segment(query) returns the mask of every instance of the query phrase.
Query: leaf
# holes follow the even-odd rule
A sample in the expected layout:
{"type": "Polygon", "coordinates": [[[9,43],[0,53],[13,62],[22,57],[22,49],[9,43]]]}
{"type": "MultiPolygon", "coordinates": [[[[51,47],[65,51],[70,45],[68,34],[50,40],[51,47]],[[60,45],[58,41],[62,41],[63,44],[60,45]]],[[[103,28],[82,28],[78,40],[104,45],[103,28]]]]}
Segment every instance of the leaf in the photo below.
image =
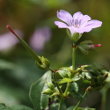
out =
{"type": "Polygon", "coordinates": [[[6,106],[5,105],[5,104],[0,103],[0,110],[12,110],[6,106]]]}
{"type": "Polygon", "coordinates": [[[3,60],[0,59],[0,70],[4,70],[9,69],[11,70],[16,67],[15,66],[13,63],[3,60]]]}
{"type": "Polygon", "coordinates": [[[72,85],[73,91],[75,91],[77,93],[79,90],[78,84],[75,82],[73,82],[72,85]]]}
{"type": "Polygon", "coordinates": [[[48,96],[44,94],[42,94],[42,92],[45,88],[46,89],[48,81],[49,82],[51,82],[51,72],[49,71],[47,72],[38,80],[34,82],[31,86],[29,94],[31,100],[35,109],[38,110],[45,109],[47,107],[48,103],[48,96]]]}
{"type": "Polygon", "coordinates": [[[10,107],[11,109],[12,110],[34,110],[32,108],[22,105],[15,105],[10,107]]]}
{"type": "Polygon", "coordinates": [[[65,78],[61,79],[58,83],[60,84],[69,83],[73,81],[71,78],[65,78]]]}
{"type": "MultiPolygon", "coordinates": [[[[78,107],[77,110],[97,110],[94,108],[88,108],[78,107]]],[[[73,110],[73,105],[72,107],[70,107],[66,110],[73,110]]]]}
{"type": "Polygon", "coordinates": [[[10,107],[5,106],[7,105],[1,103],[0,106],[0,110],[34,110],[32,108],[22,105],[14,105],[10,107]]]}

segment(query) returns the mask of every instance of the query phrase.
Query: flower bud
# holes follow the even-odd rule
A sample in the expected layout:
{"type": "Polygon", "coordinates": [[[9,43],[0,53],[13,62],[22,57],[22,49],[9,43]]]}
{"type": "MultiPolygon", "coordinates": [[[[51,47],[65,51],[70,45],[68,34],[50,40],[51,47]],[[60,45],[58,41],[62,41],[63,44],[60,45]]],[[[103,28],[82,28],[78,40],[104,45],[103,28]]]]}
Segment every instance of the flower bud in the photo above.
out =
{"type": "Polygon", "coordinates": [[[102,44],[90,44],[89,47],[90,48],[102,47],[102,44]]]}
{"type": "Polygon", "coordinates": [[[50,95],[54,92],[50,89],[47,89],[42,92],[44,94],[50,95]]]}
{"type": "Polygon", "coordinates": [[[53,90],[55,88],[53,84],[54,83],[49,83],[47,84],[50,89],[53,90]]]}
{"type": "Polygon", "coordinates": [[[42,56],[38,56],[38,57],[40,61],[37,61],[36,59],[35,63],[40,67],[43,69],[45,69],[49,68],[50,64],[47,58],[46,58],[42,56]]]}

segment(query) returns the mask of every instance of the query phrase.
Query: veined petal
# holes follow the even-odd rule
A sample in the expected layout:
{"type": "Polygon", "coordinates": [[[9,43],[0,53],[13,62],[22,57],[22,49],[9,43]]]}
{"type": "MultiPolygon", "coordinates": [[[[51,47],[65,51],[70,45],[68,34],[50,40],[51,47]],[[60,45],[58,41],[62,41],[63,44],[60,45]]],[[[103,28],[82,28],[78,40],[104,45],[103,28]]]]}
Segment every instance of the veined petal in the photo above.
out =
{"type": "Polygon", "coordinates": [[[101,26],[102,24],[102,22],[98,20],[90,20],[92,21],[88,21],[88,23],[84,26],[87,28],[96,28],[101,26]]]}
{"type": "Polygon", "coordinates": [[[81,24],[79,25],[84,26],[85,24],[86,23],[90,20],[91,20],[91,17],[87,16],[89,15],[84,15],[81,20],[81,24]]]}
{"type": "Polygon", "coordinates": [[[72,21],[72,15],[68,12],[64,10],[59,10],[61,11],[57,12],[57,17],[61,20],[67,23],[67,25],[70,21],[71,19],[72,21]]]}
{"type": "Polygon", "coordinates": [[[77,20],[82,19],[83,15],[81,12],[75,12],[77,13],[73,14],[73,18],[74,20],[79,19],[77,20]]]}
{"type": "Polygon", "coordinates": [[[87,22],[86,21],[83,25],[82,24],[78,30],[79,33],[89,32],[94,28],[100,27],[102,24],[102,22],[98,20],[92,20],[87,22]]]}
{"type": "Polygon", "coordinates": [[[53,22],[56,24],[54,25],[56,25],[60,28],[68,28],[68,27],[65,23],[58,21],[53,22]]]}

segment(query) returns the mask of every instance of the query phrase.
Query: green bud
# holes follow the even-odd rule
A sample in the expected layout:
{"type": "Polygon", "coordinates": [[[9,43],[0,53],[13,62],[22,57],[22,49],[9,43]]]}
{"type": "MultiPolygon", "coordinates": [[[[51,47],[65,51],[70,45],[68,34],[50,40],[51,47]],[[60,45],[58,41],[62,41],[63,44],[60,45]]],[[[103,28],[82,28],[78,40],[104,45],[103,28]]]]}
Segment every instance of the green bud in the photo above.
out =
{"type": "Polygon", "coordinates": [[[64,67],[60,69],[56,72],[63,78],[66,78],[71,77],[71,67],[64,67]]]}
{"type": "Polygon", "coordinates": [[[86,70],[84,69],[86,68],[90,66],[91,65],[82,65],[82,66],[76,69],[75,71],[76,73],[82,71],[86,70]]]}
{"type": "Polygon", "coordinates": [[[50,89],[47,89],[42,92],[44,94],[50,95],[54,92],[50,89]]]}
{"type": "Polygon", "coordinates": [[[50,64],[47,58],[46,58],[42,56],[38,56],[38,57],[40,61],[35,60],[37,61],[34,62],[40,67],[44,69],[45,69],[49,68],[50,64]]]}
{"type": "Polygon", "coordinates": [[[53,83],[49,83],[47,84],[49,89],[54,90],[55,87],[54,87],[53,83]]]}
{"type": "Polygon", "coordinates": [[[82,72],[82,74],[84,77],[84,78],[88,79],[88,80],[92,78],[91,74],[88,72],[82,72]]]}

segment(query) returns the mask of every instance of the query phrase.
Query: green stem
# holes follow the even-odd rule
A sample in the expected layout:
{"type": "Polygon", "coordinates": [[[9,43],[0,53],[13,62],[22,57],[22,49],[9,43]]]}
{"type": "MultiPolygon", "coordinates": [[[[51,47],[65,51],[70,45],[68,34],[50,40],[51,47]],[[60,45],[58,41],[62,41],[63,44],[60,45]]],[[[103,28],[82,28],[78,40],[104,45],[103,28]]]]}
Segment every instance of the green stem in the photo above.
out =
{"type": "Polygon", "coordinates": [[[62,106],[63,98],[61,98],[60,101],[59,105],[58,110],[62,110],[62,106]]]}
{"type": "Polygon", "coordinates": [[[102,94],[102,110],[106,110],[106,102],[107,98],[106,100],[107,96],[107,91],[108,89],[106,85],[104,89],[103,87],[102,94]]]}
{"type": "Polygon", "coordinates": [[[18,36],[17,33],[12,29],[10,25],[5,26],[8,28],[6,29],[10,29],[9,30],[12,34],[16,36],[16,37],[21,43],[24,47],[31,55],[33,59],[38,61],[39,63],[40,61],[40,60],[38,56],[35,51],[33,51],[25,41],[20,37],[19,38],[19,34],[18,36]]]}
{"type": "Polygon", "coordinates": [[[70,83],[67,83],[66,90],[65,88],[64,96],[67,96],[68,95],[68,91],[70,87],[70,83]]]}
{"type": "Polygon", "coordinates": [[[76,62],[75,63],[76,55],[76,49],[75,45],[72,49],[72,64],[73,70],[75,70],[75,66],[76,62]]]}
{"type": "Polygon", "coordinates": [[[86,90],[85,93],[84,93],[82,98],[81,98],[73,109],[73,110],[77,110],[77,109],[84,98],[86,96],[87,92],[86,90]]]}
{"type": "Polygon", "coordinates": [[[54,83],[58,90],[59,90],[60,94],[64,95],[63,94],[63,93],[58,84],[57,83],[57,79],[55,75],[56,71],[52,70],[54,69],[49,68],[50,72],[51,70],[53,74],[53,79],[55,80],[54,83]]]}

